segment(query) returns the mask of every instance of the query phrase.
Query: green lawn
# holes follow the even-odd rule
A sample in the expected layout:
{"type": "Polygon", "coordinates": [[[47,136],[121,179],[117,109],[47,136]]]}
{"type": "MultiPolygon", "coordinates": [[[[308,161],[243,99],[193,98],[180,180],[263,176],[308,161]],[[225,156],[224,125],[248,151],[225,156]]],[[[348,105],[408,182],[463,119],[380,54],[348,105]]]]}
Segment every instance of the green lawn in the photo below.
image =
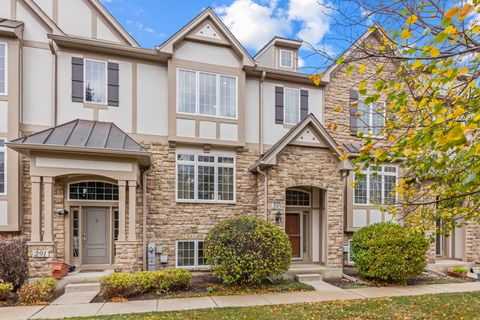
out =
{"type": "Polygon", "coordinates": [[[232,308],[177,312],[155,313],[111,316],[99,317],[90,319],[115,320],[126,319],[130,320],[145,319],[166,319],[170,320],[181,319],[204,319],[208,320],[231,319],[290,319],[294,320],[305,319],[476,319],[480,318],[480,292],[472,292],[470,293],[459,293],[390,298],[347,301],[341,301],[318,303],[254,307],[232,308]]]}

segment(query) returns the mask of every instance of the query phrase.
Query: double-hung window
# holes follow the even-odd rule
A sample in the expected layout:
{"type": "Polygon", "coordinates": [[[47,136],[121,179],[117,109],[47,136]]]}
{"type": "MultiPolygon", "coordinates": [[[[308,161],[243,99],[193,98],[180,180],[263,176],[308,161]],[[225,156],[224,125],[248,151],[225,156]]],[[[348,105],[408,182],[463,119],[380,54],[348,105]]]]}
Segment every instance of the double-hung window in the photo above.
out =
{"type": "Polygon", "coordinates": [[[237,118],[237,105],[238,95],[237,88],[238,84],[237,77],[226,75],[200,71],[177,69],[177,112],[182,113],[218,117],[233,118],[237,118]]]}
{"type": "Polygon", "coordinates": [[[189,201],[208,202],[235,202],[235,159],[231,156],[223,156],[204,154],[177,153],[176,168],[177,166],[177,200],[181,202],[189,201]]]}
{"type": "Polygon", "coordinates": [[[0,139],[0,194],[5,194],[6,192],[6,154],[5,141],[4,139],[0,139]]]}
{"type": "Polygon", "coordinates": [[[285,86],[284,91],[284,124],[292,124],[294,125],[300,122],[300,89],[286,88],[285,86]]]}
{"type": "Polygon", "coordinates": [[[395,186],[398,178],[397,167],[393,166],[380,166],[376,167],[370,167],[362,172],[361,174],[355,174],[354,204],[367,204],[365,205],[375,204],[392,205],[396,203],[396,195],[395,186]]]}
{"type": "Polygon", "coordinates": [[[89,60],[85,59],[84,78],[85,79],[84,86],[84,98],[86,102],[102,104],[107,104],[107,62],[101,61],[89,60]]]}
{"type": "Polygon", "coordinates": [[[0,94],[6,94],[7,92],[7,44],[5,43],[0,43],[0,94]]]}
{"type": "Polygon", "coordinates": [[[360,115],[358,121],[358,130],[364,134],[371,134],[375,136],[380,136],[383,129],[385,125],[386,111],[385,102],[367,104],[360,100],[358,107],[358,111],[360,115]]]}
{"type": "Polygon", "coordinates": [[[204,242],[199,240],[192,241],[176,241],[176,266],[178,267],[191,268],[206,267],[204,255],[204,242]]]}
{"type": "Polygon", "coordinates": [[[280,67],[285,68],[293,69],[293,52],[291,51],[284,50],[280,50],[280,67]]]}

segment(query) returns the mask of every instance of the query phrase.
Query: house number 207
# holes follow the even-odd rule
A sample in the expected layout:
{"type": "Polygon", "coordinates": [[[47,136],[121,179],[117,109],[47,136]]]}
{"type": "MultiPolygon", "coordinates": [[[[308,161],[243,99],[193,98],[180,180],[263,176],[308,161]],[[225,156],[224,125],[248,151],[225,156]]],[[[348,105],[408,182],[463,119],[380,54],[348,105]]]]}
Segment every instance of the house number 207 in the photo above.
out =
{"type": "Polygon", "coordinates": [[[49,252],[46,250],[33,250],[32,254],[33,258],[47,258],[49,256],[49,252]]]}

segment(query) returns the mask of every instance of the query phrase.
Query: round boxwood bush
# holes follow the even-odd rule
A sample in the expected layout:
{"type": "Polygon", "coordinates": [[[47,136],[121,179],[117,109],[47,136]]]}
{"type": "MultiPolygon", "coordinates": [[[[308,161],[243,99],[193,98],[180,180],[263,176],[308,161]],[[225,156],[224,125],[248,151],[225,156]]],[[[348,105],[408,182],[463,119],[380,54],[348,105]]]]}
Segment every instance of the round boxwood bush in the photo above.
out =
{"type": "Polygon", "coordinates": [[[354,233],[352,240],[353,259],[359,274],[367,278],[379,281],[395,283],[406,283],[407,279],[414,278],[422,273],[426,265],[426,254],[429,247],[429,242],[422,233],[415,233],[400,225],[389,222],[385,223],[378,223],[365,227],[354,233]]]}
{"type": "Polygon", "coordinates": [[[292,253],[288,235],[276,225],[253,216],[243,216],[224,220],[214,227],[208,234],[204,244],[205,256],[217,277],[227,284],[246,284],[259,283],[268,278],[279,276],[288,270],[292,253]]]}

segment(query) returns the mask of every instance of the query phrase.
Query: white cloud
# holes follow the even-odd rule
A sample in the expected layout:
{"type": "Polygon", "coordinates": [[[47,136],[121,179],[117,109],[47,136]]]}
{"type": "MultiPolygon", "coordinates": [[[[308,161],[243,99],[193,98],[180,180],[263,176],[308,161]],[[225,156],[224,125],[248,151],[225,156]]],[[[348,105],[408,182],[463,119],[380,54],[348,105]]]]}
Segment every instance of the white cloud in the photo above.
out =
{"type": "Polygon", "coordinates": [[[252,0],[235,0],[231,5],[218,7],[217,6],[216,11],[230,30],[244,46],[258,50],[276,35],[281,36],[287,36],[291,31],[291,26],[289,21],[282,10],[277,8],[277,1],[271,1],[264,6],[252,0]]]}
{"type": "Polygon", "coordinates": [[[332,11],[323,5],[323,1],[319,0],[290,0],[288,11],[288,16],[290,20],[295,20],[301,22],[301,28],[296,35],[301,39],[316,47],[320,45],[320,42],[329,30],[330,19],[329,15],[332,11]]]}
{"type": "Polygon", "coordinates": [[[298,38],[310,43],[314,46],[319,46],[322,39],[329,30],[329,24],[330,20],[328,15],[331,10],[323,6],[324,0],[289,0],[285,8],[279,7],[279,0],[234,0],[231,4],[217,7],[216,11],[222,19],[226,25],[244,46],[257,50],[263,46],[275,36],[298,38]],[[291,31],[296,24],[301,25],[296,33],[291,31]]]}

